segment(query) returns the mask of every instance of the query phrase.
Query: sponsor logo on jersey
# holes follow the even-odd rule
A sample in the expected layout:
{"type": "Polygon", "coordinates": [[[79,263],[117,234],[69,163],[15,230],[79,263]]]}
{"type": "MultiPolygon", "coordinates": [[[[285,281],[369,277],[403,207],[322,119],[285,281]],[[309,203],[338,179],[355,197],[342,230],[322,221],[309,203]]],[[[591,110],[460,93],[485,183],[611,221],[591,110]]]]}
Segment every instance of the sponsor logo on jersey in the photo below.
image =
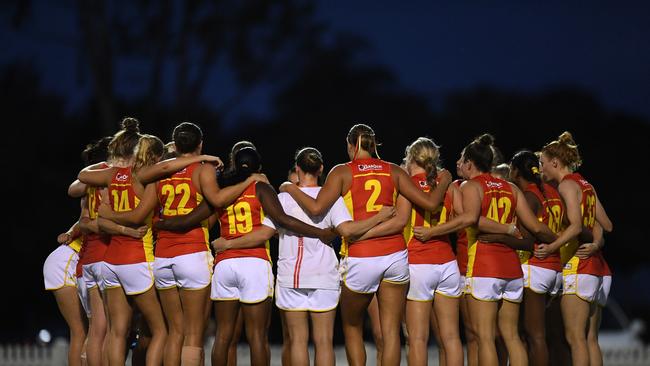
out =
{"type": "Polygon", "coordinates": [[[502,188],[503,186],[503,184],[499,182],[495,182],[487,181],[486,184],[488,188],[502,188]]]}
{"type": "Polygon", "coordinates": [[[420,180],[419,183],[420,187],[425,188],[429,186],[427,182],[427,181],[420,180]]]}
{"type": "Polygon", "coordinates": [[[383,166],[378,164],[359,164],[358,167],[359,171],[378,170],[382,170],[383,166]]]}
{"type": "Polygon", "coordinates": [[[115,179],[118,181],[127,181],[129,177],[129,176],[130,175],[126,174],[117,173],[115,179]]]}

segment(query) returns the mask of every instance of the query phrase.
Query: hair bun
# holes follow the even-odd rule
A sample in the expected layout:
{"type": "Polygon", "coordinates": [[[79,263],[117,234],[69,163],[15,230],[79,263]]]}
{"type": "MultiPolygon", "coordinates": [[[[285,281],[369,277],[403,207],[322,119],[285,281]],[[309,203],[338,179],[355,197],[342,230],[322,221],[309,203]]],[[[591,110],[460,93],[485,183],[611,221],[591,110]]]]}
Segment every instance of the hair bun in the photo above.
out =
{"type": "Polygon", "coordinates": [[[493,136],[489,134],[483,134],[477,138],[477,140],[480,144],[488,146],[492,146],[493,145],[495,140],[493,136]]]}
{"type": "Polygon", "coordinates": [[[126,117],[121,121],[122,129],[128,131],[126,132],[138,133],[139,131],[139,122],[136,118],[130,117],[126,117]]]}
{"type": "Polygon", "coordinates": [[[576,144],[571,133],[567,131],[565,131],[559,136],[558,141],[561,143],[572,146],[576,146],[576,144]]]}

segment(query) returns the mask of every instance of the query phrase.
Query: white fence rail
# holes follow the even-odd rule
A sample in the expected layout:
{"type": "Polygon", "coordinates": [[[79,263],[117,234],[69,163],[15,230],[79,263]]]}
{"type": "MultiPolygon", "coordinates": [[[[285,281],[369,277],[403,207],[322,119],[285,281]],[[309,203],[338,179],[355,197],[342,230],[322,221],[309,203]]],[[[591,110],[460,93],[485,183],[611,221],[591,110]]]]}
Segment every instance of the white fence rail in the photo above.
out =
{"type": "MultiPolygon", "coordinates": [[[[67,364],[67,356],[68,344],[65,340],[58,338],[50,346],[30,345],[0,345],[0,366],[59,366],[67,364]]],[[[604,366],[650,366],[650,346],[637,345],[627,347],[623,346],[612,348],[603,348],[604,366]]],[[[238,365],[250,365],[248,347],[242,343],[238,349],[238,365]]],[[[282,348],[278,345],[272,345],[271,350],[272,358],[271,365],[281,365],[280,358],[282,348]]],[[[337,365],[347,365],[344,348],[339,346],[335,348],[337,365]]],[[[374,364],[375,354],[374,345],[366,344],[368,364],[374,364]]],[[[429,365],[437,365],[437,348],[431,347],[429,351],[429,365]]],[[[206,346],[206,365],[209,365],[209,357],[211,349],[211,341],[206,346]]],[[[403,349],[402,356],[402,364],[406,365],[406,353],[403,349]]],[[[310,354],[313,358],[313,349],[310,349],[310,354]]]]}

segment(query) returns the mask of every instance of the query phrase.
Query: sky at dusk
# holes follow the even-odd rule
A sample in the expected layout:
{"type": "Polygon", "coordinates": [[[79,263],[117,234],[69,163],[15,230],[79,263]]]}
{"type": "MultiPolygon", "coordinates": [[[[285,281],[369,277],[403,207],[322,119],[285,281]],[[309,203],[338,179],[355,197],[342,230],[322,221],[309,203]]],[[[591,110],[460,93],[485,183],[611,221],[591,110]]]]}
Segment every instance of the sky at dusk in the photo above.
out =
{"type": "MultiPolygon", "coordinates": [[[[487,86],[523,93],[539,92],[555,86],[575,86],[590,91],[609,108],[650,118],[650,21],[650,4],[642,1],[611,2],[506,2],[494,3],[411,1],[406,3],[382,0],[362,1],[324,1],[317,3],[316,18],[330,27],[329,34],[340,32],[351,33],[366,39],[369,46],[360,53],[361,61],[384,65],[394,73],[402,87],[423,94],[436,109],[449,91],[487,86]]],[[[88,78],[79,66],[84,61],[76,46],[80,32],[74,2],[70,1],[57,2],[33,1],[30,15],[26,24],[16,33],[9,25],[13,14],[11,5],[2,5],[0,33],[5,47],[0,60],[3,65],[16,60],[32,63],[40,70],[44,89],[66,95],[67,111],[73,111],[83,105],[91,91],[88,78]]],[[[136,59],[119,61],[116,66],[115,87],[118,95],[129,97],[142,93],[146,81],[140,73],[149,66],[136,59]]],[[[253,116],[266,117],[274,85],[262,84],[253,89],[240,109],[253,116]]],[[[227,98],[232,76],[222,71],[212,72],[204,94],[205,98],[227,98]]]]}

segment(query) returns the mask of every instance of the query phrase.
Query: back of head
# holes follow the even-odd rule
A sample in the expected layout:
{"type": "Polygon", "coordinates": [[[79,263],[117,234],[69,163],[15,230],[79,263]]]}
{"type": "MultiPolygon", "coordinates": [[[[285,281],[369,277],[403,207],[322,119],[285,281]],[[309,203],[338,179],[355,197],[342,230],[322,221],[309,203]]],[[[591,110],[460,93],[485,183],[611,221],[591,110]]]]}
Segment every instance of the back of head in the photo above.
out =
{"type": "Polygon", "coordinates": [[[527,150],[523,150],[516,153],[512,158],[510,162],[512,169],[516,169],[517,173],[525,180],[536,184],[541,185],[541,178],[539,168],[539,160],[536,154],[527,150]]]}
{"type": "Polygon", "coordinates": [[[177,157],[178,153],[176,152],[175,143],[172,141],[173,142],[169,142],[164,145],[164,152],[161,158],[161,160],[165,160],[177,157]]]}
{"type": "Polygon", "coordinates": [[[164,143],[157,137],[153,135],[145,134],[140,139],[135,149],[135,159],[133,167],[133,171],[137,171],[143,167],[152,165],[158,162],[164,154],[164,143]]]}
{"type": "Polygon", "coordinates": [[[320,170],[323,165],[323,159],[321,153],[316,149],[312,147],[306,147],[301,149],[296,153],[295,158],[295,164],[304,172],[312,175],[317,176],[320,170]]]}
{"type": "Polygon", "coordinates": [[[407,147],[405,151],[406,158],[405,159],[406,164],[414,163],[425,170],[428,184],[433,187],[435,187],[435,181],[437,174],[437,168],[439,161],[440,154],[439,151],[439,146],[435,144],[433,140],[424,137],[420,137],[407,147]]]}
{"type": "Polygon", "coordinates": [[[229,157],[230,165],[233,166],[234,158],[235,154],[241,149],[246,147],[250,147],[251,148],[256,149],[255,145],[251,142],[249,141],[243,140],[234,144],[232,148],[231,149],[230,155],[229,157]]]}
{"type": "Polygon", "coordinates": [[[578,169],[582,163],[582,160],[579,153],[577,144],[575,142],[570,132],[566,131],[559,136],[558,140],[553,141],[544,146],[541,152],[549,158],[557,158],[561,163],[572,171],[574,171],[578,169]]]}
{"type": "Polygon", "coordinates": [[[503,164],[499,164],[492,168],[492,172],[491,170],[492,175],[498,178],[505,180],[509,180],[510,172],[510,167],[508,164],[502,163],[503,164]]]}
{"type": "Polygon", "coordinates": [[[108,156],[108,146],[114,137],[110,136],[106,136],[95,142],[87,145],[82,154],[82,159],[85,165],[90,165],[98,163],[107,160],[108,156]]]}
{"type": "Polygon", "coordinates": [[[114,135],[108,147],[108,153],[110,158],[115,159],[129,159],[133,156],[135,147],[137,145],[140,138],[139,127],[139,122],[137,119],[130,117],[125,117],[121,123],[121,130],[114,135]]]}
{"type": "Polygon", "coordinates": [[[350,130],[347,136],[347,141],[351,146],[356,146],[357,150],[362,149],[370,153],[373,157],[378,158],[377,147],[374,130],[370,126],[363,124],[355,124],[350,130]]]}
{"type": "Polygon", "coordinates": [[[193,152],[197,149],[201,142],[203,137],[201,129],[195,124],[188,122],[183,122],[174,128],[172,136],[175,146],[176,152],[180,154],[185,154],[193,152]]]}
{"type": "Polygon", "coordinates": [[[256,149],[251,147],[242,147],[234,154],[232,164],[229,170],[218,177],[220,186],[224,187],[237,184],[247,179],[251,174],[260,172],[261,166],[261,158],[256,149]]]}
{"type": "Polygon", "coordinates": [[[494,142],[494,137],[489,134],[484,134],[478,137],[464,148],[462,155],[465,160],[471,161],[478,170],[483,173],[491,172],[494,156],[493,146],[494,142]]]}

